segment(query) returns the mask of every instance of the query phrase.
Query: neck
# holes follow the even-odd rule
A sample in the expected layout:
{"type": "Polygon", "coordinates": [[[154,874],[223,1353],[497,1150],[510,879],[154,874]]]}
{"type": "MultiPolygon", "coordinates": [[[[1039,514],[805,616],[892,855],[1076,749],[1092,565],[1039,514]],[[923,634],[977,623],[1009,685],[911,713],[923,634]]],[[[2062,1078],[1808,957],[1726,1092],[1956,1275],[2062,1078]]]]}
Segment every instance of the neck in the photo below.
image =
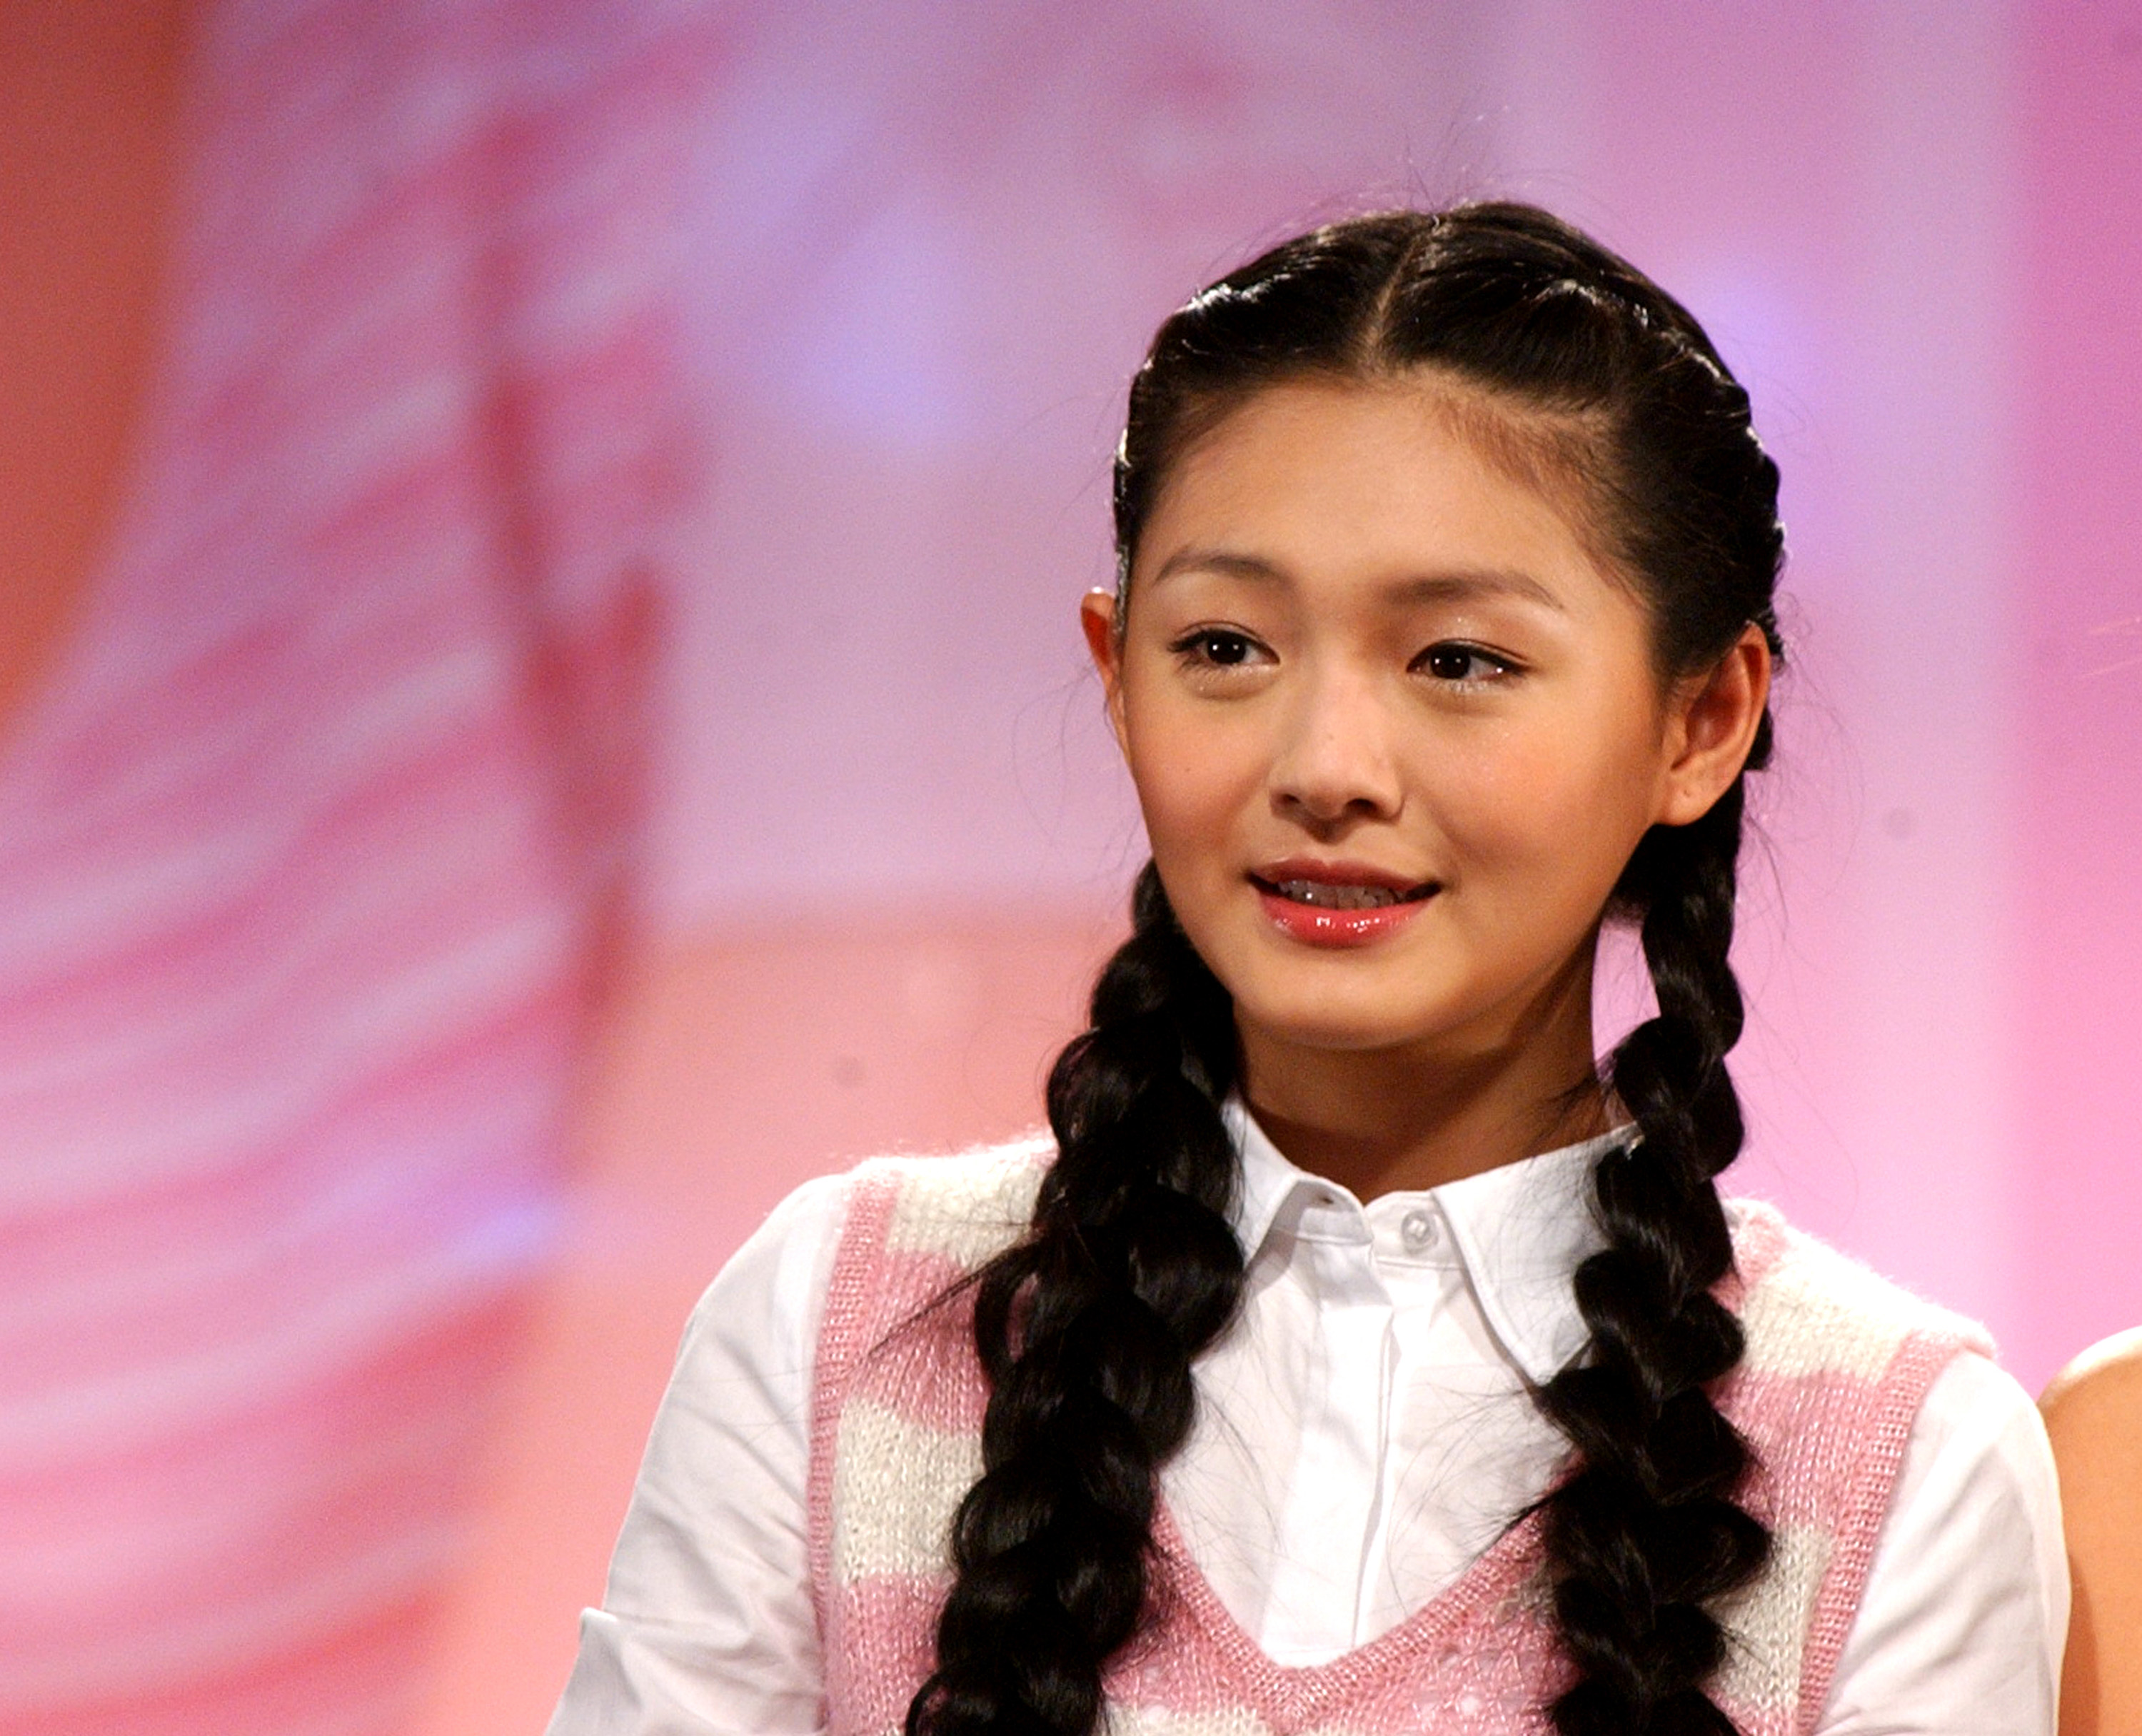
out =
{"type": "Polygon", "coordinates": [[[1431,1188],[1604,1132],[1611,1125],[1606,1096],[1597,1081],[1591,1021],[1591,955],[1589,949],[1521,1008],[1461,1034],[1394,1049],[1346,1050],[1308,1046],[1243,1026],[1244,1095],[1261,1127],[1291,1161],[1345,1187],[1365,1202],[1387,1192],[1431,1188]]]}

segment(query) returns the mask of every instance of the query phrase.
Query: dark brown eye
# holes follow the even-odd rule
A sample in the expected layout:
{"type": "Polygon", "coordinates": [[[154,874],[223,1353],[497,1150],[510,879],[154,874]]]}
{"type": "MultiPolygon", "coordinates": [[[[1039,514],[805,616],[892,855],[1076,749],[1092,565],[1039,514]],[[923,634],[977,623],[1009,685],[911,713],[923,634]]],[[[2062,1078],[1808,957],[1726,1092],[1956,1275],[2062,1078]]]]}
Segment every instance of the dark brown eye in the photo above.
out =
{"type": "Polygon", "coordinates": [[[1516,667],[1505,657],[1481,647],[1455,640],[1434,644],[1418,655],[1411,667],[1443,682],[1477,685],[1513,675],[1516,667]]]}
{"type": "Polygon", "coordinates": [[[1194,673],[1242,670],[1269,665],[1275,660],[1269,649],[1246,631],[1227,627],[1196,627],[1186,632],[1171,643],[1168,648],[1186,670],[1194,673]]]}

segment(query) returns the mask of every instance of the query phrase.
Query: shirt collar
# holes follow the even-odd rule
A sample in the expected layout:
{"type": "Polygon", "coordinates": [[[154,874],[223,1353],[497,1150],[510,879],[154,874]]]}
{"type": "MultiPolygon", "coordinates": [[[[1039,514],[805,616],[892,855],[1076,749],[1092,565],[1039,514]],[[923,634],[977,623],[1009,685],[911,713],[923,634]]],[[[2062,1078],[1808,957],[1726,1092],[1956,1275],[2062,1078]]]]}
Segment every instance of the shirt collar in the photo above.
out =
{"type": "Polygon", "coordinates": [[[1314,1189],[1350,1198],[1344,1189],[1308,1175],[1280,1153],[1238,1096],[1230,1096],[1222,1105],[1222,1118],[1239,1155],[1240,1183],[1231,1224],[1247,1257],[1254,1258],[1263,1244],[1280,1213],[1296,1191],[1314,1189]]]}
{"type": "MultiPolygon", "coordinates": [[[[1606,1134],[1423,1191],[1389,1194],[1389,1209],[1404,1210],[1432,1201],[1450,1230],[1482,1313],[1507,1352],[1532,1382],[1543,1385],[1580,1351],[1590,1336],[1576,1303],[1572,1279],[1576,1265],[1604,1244],[1592,1209],[1591,1176],[1599,1156],[1630,1140],[1632,1129],[1625,1125],[1606,1134]]],[[[1237,1097],[1223,1105],[1223,1116],[1241,1157],[1241,1186],[1231,1221],[1247,1257],[1256,1256],[1290,1199],[1303,1189],[1364,1209],[1348,1189],[1299,1169],[1279,1151],[1237,1097]]]]}

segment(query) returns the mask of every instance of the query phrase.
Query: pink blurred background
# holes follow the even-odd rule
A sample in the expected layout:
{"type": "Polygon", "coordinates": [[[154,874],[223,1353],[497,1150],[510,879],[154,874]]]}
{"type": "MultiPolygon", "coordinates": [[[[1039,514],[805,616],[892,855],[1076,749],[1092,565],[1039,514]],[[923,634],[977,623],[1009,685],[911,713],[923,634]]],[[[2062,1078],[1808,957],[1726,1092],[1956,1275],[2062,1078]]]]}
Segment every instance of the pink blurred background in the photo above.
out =
{"type": "Polygon", "coordinates": [[[2142,4],[1930,0],[1724,7],[1698,0],[773,4],[662,0],[0,0],[0,1736],[537,1730],[563,1681],[687,1308],[730,1248],[794,1182],[876,1147],[960,1143],[1026,1125],[1141,853],[1072,624],[1079,591],[1108,577],[1104,477],[1124,383],[1152,325],[1190,289],[1265,241],[1345,209],[1493,191],[1541,199],[1619,245],[1690,302],[1749,383],[1786,477],[1794,658],[1742,947],[1757,1016],[1740,1066],[1755,1135],[1738,1181],[1890,1272],[1989,1321],[2026,1383],[2142,1312],[2142,4]]]}

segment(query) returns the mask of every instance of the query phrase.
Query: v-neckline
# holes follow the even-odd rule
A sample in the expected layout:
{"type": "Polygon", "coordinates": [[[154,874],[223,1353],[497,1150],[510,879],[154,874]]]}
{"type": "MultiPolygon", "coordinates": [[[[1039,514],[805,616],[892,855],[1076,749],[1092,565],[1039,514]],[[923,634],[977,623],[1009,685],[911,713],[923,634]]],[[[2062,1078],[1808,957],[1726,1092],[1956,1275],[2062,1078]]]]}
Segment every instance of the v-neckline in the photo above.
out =
{"type": "MultiPolygon", "coordinates": [[[[1477,1556],[1449,1585],[1408,1616],[1372,1639],[1316,1665],[1285,1665],[1274,1659],[1226,1607],[1191,1551],[1164,1496],[1156,1501],[1152,1531],[1167,1595],[1177,1603],[1162,1625],[1184,1617],[1206,1638],[1218,1664],[1275,1729],[1283,1734],[1305,1730],[1363,1686],[1404,1659],[1424,1655],[1483,1615],[1503,1607],[1544,1558],[1543,1519],[1537,1508],[1525,1513],[1477,1556]]],[[[1774,1209],[1758,1202],[1735,1201],[1733,1223],[1735,1264],[1717,1288],[1720,1299],[1738,1316],[1748,1290],[1781,1257],[1784,1233],[1774,1209]]],[[[1565,1457],[1547,1485],[1552,1489],[1571,1467],[1565,1457]]]]}
{"type": "Polygon", "coordinates": [[[1209,1641],[1221,1664],[1261,1713],[1281,1731],[1304,1729],[1364,1684],[1384,1674],[1393,1663],[1427,1652],[1483,1612],[1503,1605],[1541,1557],[1541,1519],[1536,1511],[1525,1514],[1471,1561],[1452,1582],[1410,1615],[1368,1640],[1318,1664],[1286,1665],[1275,1660],[1226,1607],[1190,1552],[1182,1533],[1164,1500],[1156,1505],[1153,1531],[1165,1577],[1166,1593],[1209,1641]]]}

